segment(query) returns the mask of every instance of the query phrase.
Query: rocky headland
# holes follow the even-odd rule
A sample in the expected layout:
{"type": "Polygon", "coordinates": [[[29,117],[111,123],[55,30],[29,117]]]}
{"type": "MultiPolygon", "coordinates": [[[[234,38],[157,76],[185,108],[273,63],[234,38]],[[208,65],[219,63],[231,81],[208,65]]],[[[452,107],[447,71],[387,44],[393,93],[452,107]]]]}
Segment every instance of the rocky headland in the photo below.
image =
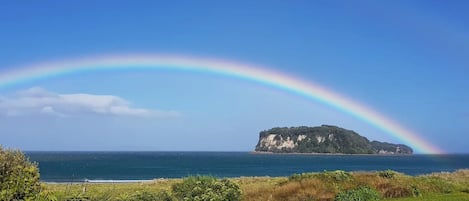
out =
{"type": "Polygon", "coordinates": [[[413,150],[409,146],[402,144],[394,144],[386,142],[370,141],[356,132],[335,126],[326,125],[315,127],[308,127],[304,126],[298,127],[292,127],[274,128],[260,132],[260,137],[255,149],[256,152],[275,153],[312,153],[335,154],[412,154],[413,150]]]}

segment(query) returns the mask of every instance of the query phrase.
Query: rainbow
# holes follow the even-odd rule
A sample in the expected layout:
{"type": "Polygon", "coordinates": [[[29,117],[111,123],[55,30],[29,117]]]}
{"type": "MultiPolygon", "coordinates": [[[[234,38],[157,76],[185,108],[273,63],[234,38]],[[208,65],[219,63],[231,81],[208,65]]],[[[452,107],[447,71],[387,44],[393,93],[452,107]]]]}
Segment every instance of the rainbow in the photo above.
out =
{"type": "Polygon", "coordinates": [[[72,74],[82,72],[109,70],[156,69],[172,69],[184,71],[190,71],[212,73],[251,81],[290,92],[333,107],[341,111],[349,114],[368,123],[393,136],[414,148],[416,152],[432,154],[439,154],[444,153],[441,149],[428,142],[415,133],[372,109],[310,81],[307,81],[259,66],[214,59],[209,59],[169,55],[112,55],[77,59],[31,65],[6,71],[0,73],[0,89],[6,88],[23,83],[27,83],[52,77],[72,74]]]}

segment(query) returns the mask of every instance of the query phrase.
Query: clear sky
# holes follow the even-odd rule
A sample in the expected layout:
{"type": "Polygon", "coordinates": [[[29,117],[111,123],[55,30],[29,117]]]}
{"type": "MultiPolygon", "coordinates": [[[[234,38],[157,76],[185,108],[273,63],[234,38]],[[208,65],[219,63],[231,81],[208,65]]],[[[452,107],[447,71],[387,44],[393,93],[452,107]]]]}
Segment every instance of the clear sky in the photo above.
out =
{"type": "MultiPolygon", "coordinates": [[[[37,63],[111,54],[169,54],[221,59],[260,65],[317,83],[369,107],[415,132],[428,141],[446,151],[453,153],[469,153],[469,27],[469,2],[461,0],[439,1],[424,0],[404,1],[327,1],[311,0],[220,1],[216,0],[188,1],[46,1],[0,1],[0,73],[37,63]]],[[[0,89],[0,145],[28,150],[193,150],[216,151],[251,151],[257,143],[259,131],[278,126],[312,126],[331,124],[354,130],[370,139],[400,143],[398,139],[361,120],[323,104],[283,91],[244,80],[211,74],[165,70],[136,70],[81,73],[24,83],[0,89]],[[109,105],[117,106],[112,111],[109,105]]]]}

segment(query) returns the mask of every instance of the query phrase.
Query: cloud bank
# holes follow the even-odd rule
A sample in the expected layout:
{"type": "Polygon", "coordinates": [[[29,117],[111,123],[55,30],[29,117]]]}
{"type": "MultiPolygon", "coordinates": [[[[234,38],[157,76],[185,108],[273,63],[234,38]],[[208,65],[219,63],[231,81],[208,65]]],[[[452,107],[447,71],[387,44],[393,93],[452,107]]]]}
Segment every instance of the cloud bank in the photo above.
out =
{"type": "Polygon", "coordinates": [[[39,87],[35,87],[24,91],[20,91],[10,96],[0,96],[0,114],[8,116],[42,115],[48,115],[60,117],[69,117],[85,115],[129,116],[140,117],[147,117],[156,116],[160,117],[171,116],[176,116],[180,114],[175,111],[167,111],[139,108],[131,106],[130,102],[120,97],[111,95],[98,95],[81,93],[73,94],[62,94],[51,92],[39,87]]]}

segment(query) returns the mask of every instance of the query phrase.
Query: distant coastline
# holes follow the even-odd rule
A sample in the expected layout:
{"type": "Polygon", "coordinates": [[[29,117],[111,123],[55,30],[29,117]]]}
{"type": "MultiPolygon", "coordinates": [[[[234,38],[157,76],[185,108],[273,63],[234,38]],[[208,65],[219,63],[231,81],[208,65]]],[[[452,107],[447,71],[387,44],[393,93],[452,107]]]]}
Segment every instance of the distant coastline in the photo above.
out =
{"type": "Polygon", "coordinates": [[[380,154],[376,153],[366,154],[359,154],[339,153],[318,153],[314,152],[310,153],[292,152],[276,152],[258,151],[252,151],[248,152],[251,154],[268,155],[313,155],[322,156],[320,155],[327,156],[411,156],[414,154],[380,154]]]}

